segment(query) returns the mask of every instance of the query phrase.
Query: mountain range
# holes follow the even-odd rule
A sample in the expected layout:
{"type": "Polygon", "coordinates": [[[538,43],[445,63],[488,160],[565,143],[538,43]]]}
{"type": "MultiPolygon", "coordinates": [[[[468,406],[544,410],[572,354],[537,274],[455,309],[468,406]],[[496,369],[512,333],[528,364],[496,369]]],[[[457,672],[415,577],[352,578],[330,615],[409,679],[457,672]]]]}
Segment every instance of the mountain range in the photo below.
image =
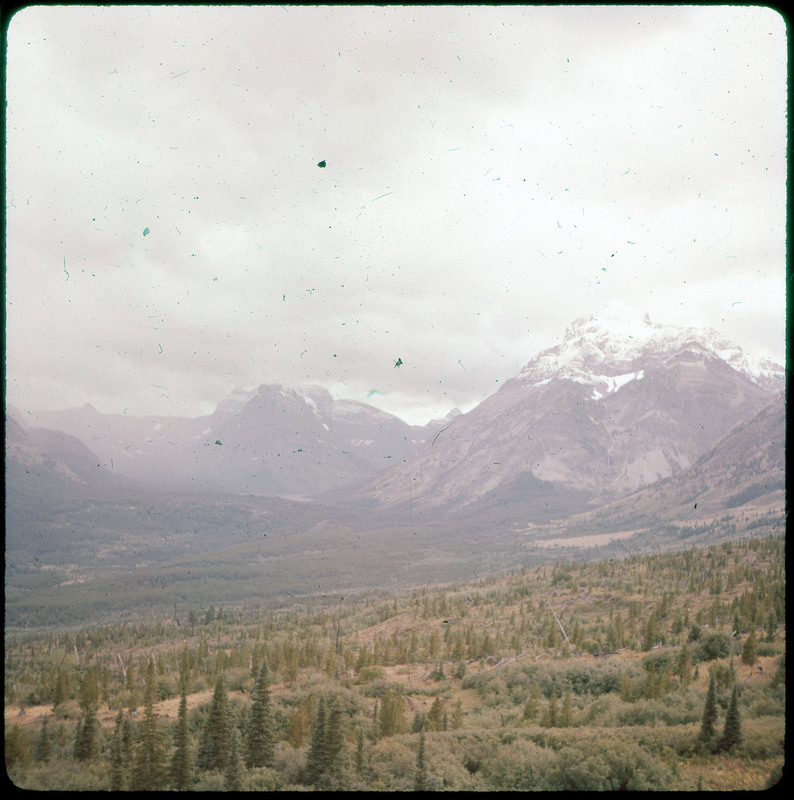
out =
{"type": "MultiPolygon", "coordinates": [[[[256,391],[238,391],[222,401],[211,415],[194,418],[158,416],[102,415],[88,403],[83,408],[36,413],[34,427],[58,430],[78,440],[95,454],[95,460],[109,473],[126,478],[138,486],[161,491],[203,491],[309,497],[330,490],[363,483],[394,460],[399,460],[434,434],[446,422],[442,420],[415,427],[365,403],[349,400],[335,401],[329,392],[316,386],[294,388],[280,385],[261,385],[256,391]]],[[[15,419],[24,424],[26,415],[12,410],[15,419]]]]}
{"type": "Polygon", "coordinates": [[[323,575],[315,587],[401,580],[457,580],[463,573],[549,557],[561,541],[621,542],[632,552],[744,534],[761,526],[773,531],[785,526],[785,372],[778,364],[755,364],[738,347],[712,331],[657,326],[646,317],[621,325],[621,321],[595,315],[575,321],[556,345],[541,352],[474,409],[416,427],[359,401],[336,400],[323,388],[268,385],[227,397],[212,414],[200,418],[105,416],[91,407],[34,414],[6,409],[6,603],[16,603],[16,619],[32,619],[61,592],[75,592],[80,581],[122,579],[139,586],[142,567],[179,580],[221,564],[245,563],[253,593],[288,591],[299,575],[323,575]],[[257,563],[274,570],[264,586],[257,563]],[[29,594],[33,572],[44,595],[29,594]]]}
{"type": "Polygon", "coordinates": [[[539,353],[491,396],[465,415],[454,409],[446,418],[416,427],[360,401],[336,400],[323,388],[264,385],[253,391],[238,391],[222,401],[211,415],[195,418],[102,415],[87,403],[83,408],[27,414],[11,409],[11,416],[30,432],[31,444],[70,467],[71,474],[104,486],[116,479],[128,479],[131,485],[162,491],[202,491],[308,498],[341,495],[363,505],[407,506],[421,514],[466,514],[473,508],[501,503],[532,505],[535,498],[566,495],[592,506],[612,501],[688,468],[736,427],[749,421],[783,391],[785,374],[781,365],[754,362],[735,344],[711,330],[656,325],[645,315],[627,319],[600,313],[576,320],[556,345],[539,353]]]}

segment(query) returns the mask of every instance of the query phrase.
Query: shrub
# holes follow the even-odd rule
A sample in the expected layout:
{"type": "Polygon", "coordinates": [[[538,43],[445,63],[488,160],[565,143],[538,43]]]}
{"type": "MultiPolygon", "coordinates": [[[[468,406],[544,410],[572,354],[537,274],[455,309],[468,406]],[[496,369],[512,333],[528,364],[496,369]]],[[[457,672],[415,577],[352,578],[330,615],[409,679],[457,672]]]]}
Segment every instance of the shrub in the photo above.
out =
{"type": "Polygon", "coordinates": [[[693,661],[710,661],[715,659],[728,657],[732,651],[732,643],[730,637],[727,633],[709,633],[703,637],[701,642],[694,652],[693,661]]]}
{"type": "Polygon", "coordinates": [[[265,767],[260,767],[249,770],[247,775],[243,779],[242,790],[247,791],[278,791],[284,788],[279,773],[272,769],[265,767]]]}
{"type": "Polygon", "coordinates": [[[376,665],[374,666],[365,666],[360,670],[356,683],[364,683],[376,680],[380,681],[384,681],[387,679],[385,668],[381,666],[376,665]]]}
{"type": "Polygon", "coordinates": [[[530,741],[522,740],[498,747],[490,758],[483,761],[482,772],[489,789],[505,791],[535,791],[546,788],[543,777],[554,759],[553,752],[530,741]]]}
{"type": "Polygon", "coordinates": [[[671,772],[669,768],[636,744],[621,742],[609,742],[601,744],[593,743],[585,750],[579,747],[566,747],[559,751],[557,758],[545,775],[546,789],[552,791],[568,790],[579,791],[645,791],[669,789],[671,772]]]}
{"type": "Polygon", "coordinates": [[[307,757],[307,752],[304,750],[296,750],[281,743],[276,746],[274,756],[274,769],[281,778],[284,785],[289,786],[300,784],[306,771],[307,757]]]}
{"type": "Polygon", "coordinates": [[[736,750],[737,755],[750,759],[769,759],[782,756],[784,752],[785,719],[782,715],[773,717],[761,717],[749,720],[742,720],[742,743],[736,750]]]}
{"type": "Polygon", "coordinates": [[[407,736],[385,738],[371,748],[369,761],[370,789],[377,791],[385,790],[392,791],[409,791],[413,790],[416,766],[417,753],[407,745],[407,736]]]}
{"type": "Polygon", "coordinates": [[[635,726],[654,725],[661,716],[661,711],[662,707],[660,702],[656,700],[648,700],[642,699],[627,705],[618,713],[618,724],[622,726],[635,726]]]}

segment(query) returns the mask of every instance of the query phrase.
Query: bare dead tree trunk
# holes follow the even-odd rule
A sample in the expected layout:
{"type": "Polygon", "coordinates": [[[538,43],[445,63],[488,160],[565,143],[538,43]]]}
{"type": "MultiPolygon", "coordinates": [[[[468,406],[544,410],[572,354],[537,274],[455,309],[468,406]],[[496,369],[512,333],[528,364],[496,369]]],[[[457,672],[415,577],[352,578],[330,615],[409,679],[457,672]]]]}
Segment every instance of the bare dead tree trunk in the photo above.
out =
{"type": "Polygon", "coordinates": [[[568,644],[571,650],[574,651],[575,649],[574,645],[570,641],[567,636],[560,621],[557,616],[549,601],[547,599],[547,603],[562,634],[565,640],[568,644]]]}

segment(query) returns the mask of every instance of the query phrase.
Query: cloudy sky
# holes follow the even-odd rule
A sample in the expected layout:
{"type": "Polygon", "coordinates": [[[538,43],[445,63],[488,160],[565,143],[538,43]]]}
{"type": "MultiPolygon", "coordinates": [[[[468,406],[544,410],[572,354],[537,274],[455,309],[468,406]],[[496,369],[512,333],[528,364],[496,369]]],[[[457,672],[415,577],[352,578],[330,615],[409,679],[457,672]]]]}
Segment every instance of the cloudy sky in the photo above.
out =
{"type": "Polygon", "coordinates": [[[94,404],[103,413],[202,415],[235,389],[270,383],[323,385],[336,396],[363,400],[416,423],[475,405],[561,336],[571,321],[618,299],[664,323],[713,326],[757,357],[785,358],[786,39],[784,21],[770,9],[726,7],[292,7],[32,7],[20,11],[7,26],[6,401],[29,411],[94,404]]]}

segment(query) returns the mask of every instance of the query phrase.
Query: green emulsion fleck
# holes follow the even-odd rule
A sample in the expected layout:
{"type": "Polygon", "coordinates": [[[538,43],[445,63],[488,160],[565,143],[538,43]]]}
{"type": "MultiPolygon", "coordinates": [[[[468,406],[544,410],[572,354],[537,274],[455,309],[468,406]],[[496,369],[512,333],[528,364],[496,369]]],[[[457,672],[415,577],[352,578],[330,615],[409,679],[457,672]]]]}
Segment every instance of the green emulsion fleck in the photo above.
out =
{"type": "Polygon", "coordinates": [[[148,235],[150,232],[150,230],[147,226],[145,229],[144,227],[143,234],[144,236],[148,235]]]}

